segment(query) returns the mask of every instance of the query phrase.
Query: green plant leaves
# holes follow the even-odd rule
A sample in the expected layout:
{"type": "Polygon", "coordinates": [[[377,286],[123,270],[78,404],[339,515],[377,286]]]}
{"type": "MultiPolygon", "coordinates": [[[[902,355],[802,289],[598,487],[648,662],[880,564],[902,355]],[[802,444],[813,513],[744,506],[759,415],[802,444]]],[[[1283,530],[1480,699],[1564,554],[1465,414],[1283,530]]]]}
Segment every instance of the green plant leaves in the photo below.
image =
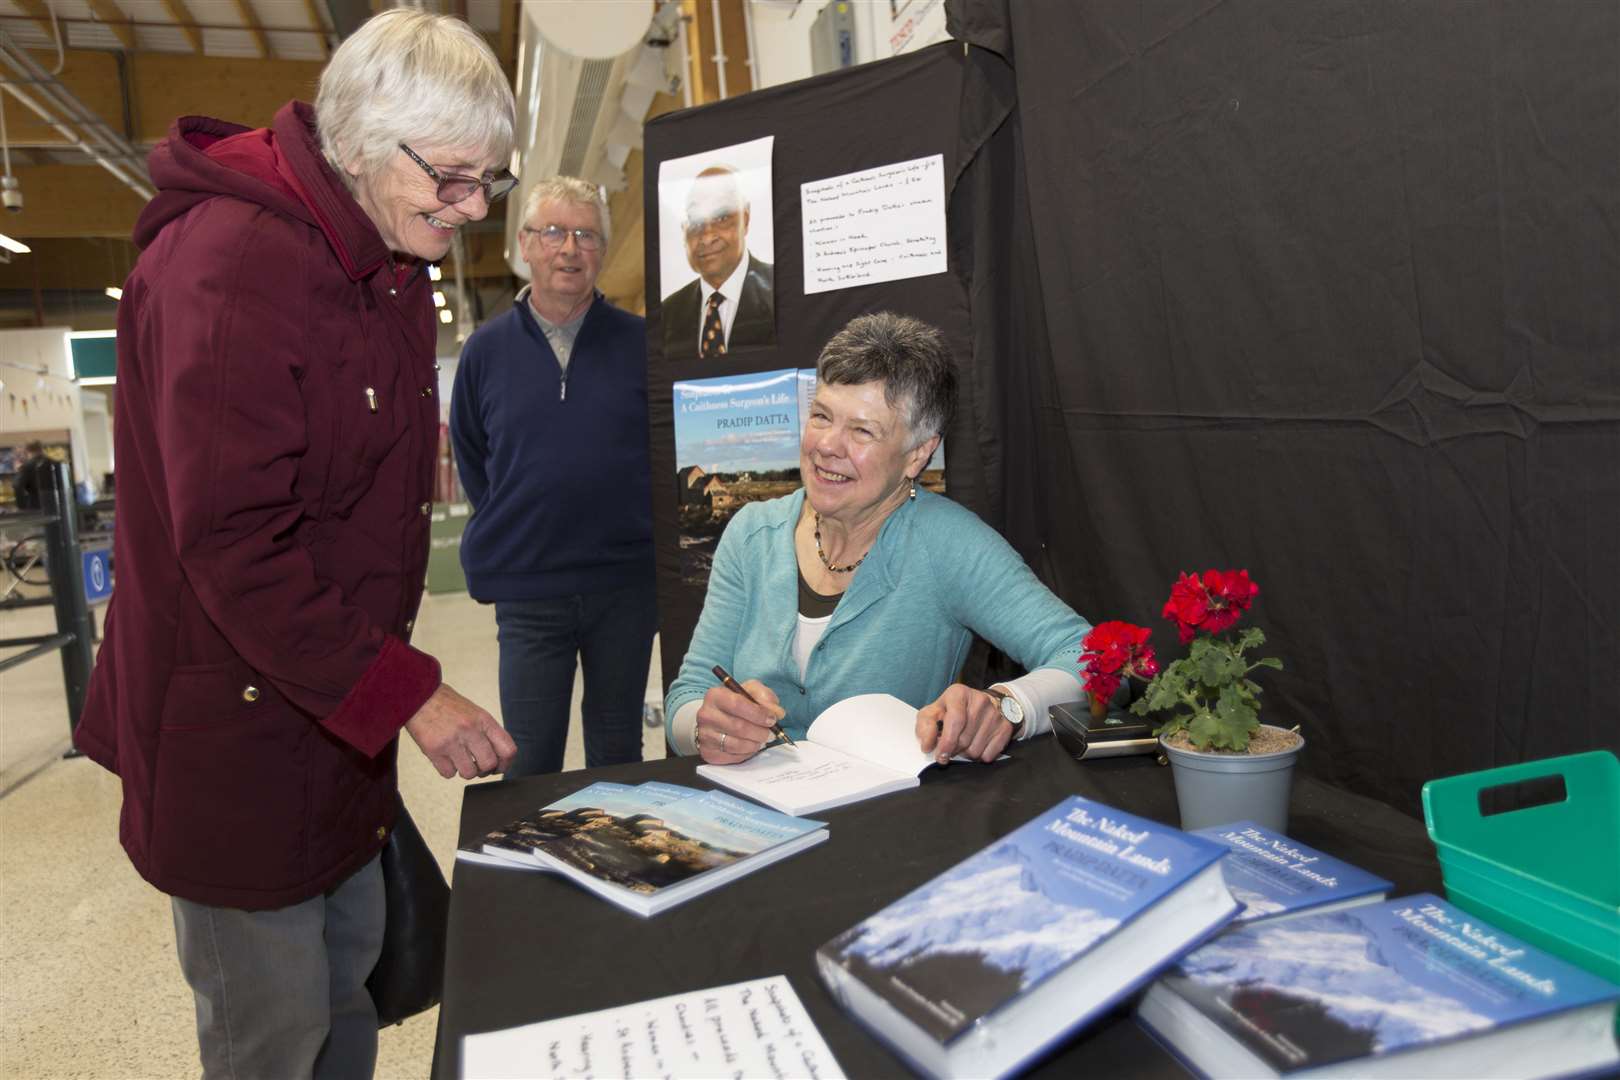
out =
{"type": "Polygon", "coordinates": [[[1173,735],[1185,730],[1196,749],[1244,751],[1259,725],[1260,687],[1246,676],[1258,667],[1282,670],[1282,664],[1277,658],[1264,658],[1250,664],[1244,652],[1265,642],[1265,634],[1257,627],[1248,627],[1231,640],[1205,634],[1191,643],[1188,656],[1168,664],[1147,686],[1142,697],[1132,704],[1131,711],[1138,715],[1173,711],[1154,732],[1159,736],[1173,735]]]}

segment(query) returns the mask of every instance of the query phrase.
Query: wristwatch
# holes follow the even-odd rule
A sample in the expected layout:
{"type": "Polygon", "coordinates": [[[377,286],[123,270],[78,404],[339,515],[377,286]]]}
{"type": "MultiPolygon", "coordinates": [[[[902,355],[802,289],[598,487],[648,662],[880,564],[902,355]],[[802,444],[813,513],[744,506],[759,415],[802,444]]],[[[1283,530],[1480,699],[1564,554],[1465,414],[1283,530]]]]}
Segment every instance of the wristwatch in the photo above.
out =
{"type": "Polygon", "coordinates": [[[997,703],[1000,713],[1012,727],[1012,738],[1017,739],[1021,734],[1025,719],[1024,709],[1018,700],[1005,690],[995,687],[990,687],[985,690],[997,703]]]}

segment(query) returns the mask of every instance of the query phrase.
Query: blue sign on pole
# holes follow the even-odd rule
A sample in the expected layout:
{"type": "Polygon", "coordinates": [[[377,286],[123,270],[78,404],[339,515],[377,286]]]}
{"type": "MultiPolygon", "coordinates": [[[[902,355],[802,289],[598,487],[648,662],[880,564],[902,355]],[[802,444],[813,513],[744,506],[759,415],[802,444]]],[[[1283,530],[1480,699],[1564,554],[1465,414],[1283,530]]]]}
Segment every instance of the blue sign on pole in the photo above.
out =
{"type": "Polygon", "coordinates": [[[112,580],[110,568],[111,553],[109,548],[82,550],[83,576],[87,603],[94,604],[108,599],[112,592],[112,580]]]}

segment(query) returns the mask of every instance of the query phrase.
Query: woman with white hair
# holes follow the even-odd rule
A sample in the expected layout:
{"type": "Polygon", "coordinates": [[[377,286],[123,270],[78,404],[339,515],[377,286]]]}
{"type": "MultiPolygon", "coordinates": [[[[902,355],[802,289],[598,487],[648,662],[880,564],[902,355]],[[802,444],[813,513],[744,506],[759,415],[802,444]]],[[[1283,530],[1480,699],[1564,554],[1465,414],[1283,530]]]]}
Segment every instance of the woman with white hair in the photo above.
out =
{"type": "Polygon", "coordinates": [[[493,717],[443,683],[437,661],[408,644],[424,581],[438,424],[435,317],[426,265],[447,255],[457,227],[484,217],[515,181],[502,167],[512,150],[513,95],[490,48],[460,20],[397,9],[371,19],[336,51],[322,76],[314,107],[291,101],[264,130],[198,117],[181,118],[149,159],[158,194],[141,215],[134,238],[144,249],[119,303],[116,449],[121,471],[115,544],[120,575],[76,744],[122,779],[121,840],[137,872],[171,897],[181,966],[194,995],[205,1077],[369,1077],[375,1065],[377,1016],[364,984],[380,953],[386,908],[378,856],[395,822],[397,733],[407,731],[444,777],[503,771],[516,749],[493,717]]]}

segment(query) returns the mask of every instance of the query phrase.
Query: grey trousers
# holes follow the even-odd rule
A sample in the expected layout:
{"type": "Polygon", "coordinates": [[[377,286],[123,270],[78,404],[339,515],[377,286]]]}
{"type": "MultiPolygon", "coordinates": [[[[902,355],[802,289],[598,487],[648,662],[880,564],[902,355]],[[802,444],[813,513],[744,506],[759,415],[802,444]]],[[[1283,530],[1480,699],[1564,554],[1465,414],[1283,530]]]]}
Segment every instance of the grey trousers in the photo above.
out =
{"type": "Polygon", "coordinates": [[[181,967],[194,994],[204,1080],[289,1080],[295,1078],[371,1078],[377,1051],[377,1016],[365,984],[380,955],[386,915],[385,893],[379,859],[374,859],[329,892],[289,907],[266,911],[246,911],[171,898],[181,967]]]}

